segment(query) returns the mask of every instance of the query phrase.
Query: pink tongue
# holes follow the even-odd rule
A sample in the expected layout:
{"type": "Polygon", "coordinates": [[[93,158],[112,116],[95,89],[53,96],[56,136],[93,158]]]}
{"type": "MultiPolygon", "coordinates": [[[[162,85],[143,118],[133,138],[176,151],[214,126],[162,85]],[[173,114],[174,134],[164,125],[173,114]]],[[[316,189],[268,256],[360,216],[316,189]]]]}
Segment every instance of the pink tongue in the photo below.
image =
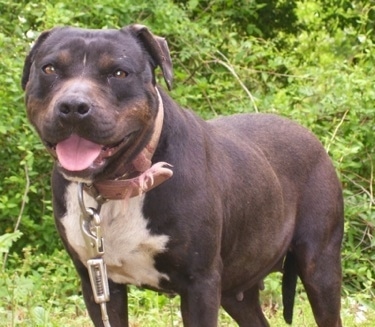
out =
{"type": "Polygon", "coordinates": [[[82,138],[75,134],[72,134],[69,138],[57,144],[56,149],[57,156],[59,161],[63,168],[70,171],[81,171],[88,168],[95,160],[100,154],[102,146],[94,143],[88,140],[82,138]]]}

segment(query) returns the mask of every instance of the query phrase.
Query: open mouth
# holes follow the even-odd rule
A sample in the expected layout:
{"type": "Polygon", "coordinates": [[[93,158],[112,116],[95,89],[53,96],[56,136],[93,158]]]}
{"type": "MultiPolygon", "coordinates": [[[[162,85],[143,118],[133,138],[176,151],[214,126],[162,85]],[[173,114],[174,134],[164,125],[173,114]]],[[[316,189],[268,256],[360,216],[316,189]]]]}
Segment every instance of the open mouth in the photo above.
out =
{"type": "Polygon", "coordinates": [[[60,164],[65,170],[73,172],[79,172],[88,169],[96,169],[104,165],[106,159],[114,155],[125,141],[125,140],[110,146],[100,145],[81,137],[76,134],[72,134],[70,137],[54,145],[49,144],[50,151],[58,160],[60,164]]]}

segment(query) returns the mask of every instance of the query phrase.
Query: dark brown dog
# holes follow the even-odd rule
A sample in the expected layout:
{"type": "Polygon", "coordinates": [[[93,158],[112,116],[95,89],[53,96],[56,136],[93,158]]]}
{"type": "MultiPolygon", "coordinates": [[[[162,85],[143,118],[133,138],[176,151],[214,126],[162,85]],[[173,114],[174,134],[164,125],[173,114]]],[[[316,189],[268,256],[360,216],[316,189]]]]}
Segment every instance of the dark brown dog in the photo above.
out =
{"type": "Polygon", "coordinates": [[[205,122],[190,111],[182,109],[156,85],[154,71],[159,65],[169,88],[172,80],[172,66],[166,41],[153,35],[144,26],[134,25],[118,30],[87,30],[72,28],[58,28],[42,33],[26,60],[23,78],[28,116],[43,142],[56,160],[52,181],[56,222],[60,235],[81,277],[84,296],[90,316],[96,326],[102,326],[103,301],[95,303],[88,273],[89,259],[101,259],[106,269],[94,267],[99,279],[108,276],[110,297],[106,307],[111,326],[128,326],[126,283],[180,295],[184,326],[216,327],[220,304],[242,326],[268,326],[259,303],[259,285],[266,275],[283,267],[284,314],[287,322],[291,323],[293,302],[297,276],[301,279],[306,290],[318,327],[340,327],[340,298],[341,276],[340,252],[343,230],[343,205],[341,188],[330,160],[320,142],[306,129],[288,120],[273,115],[261,114],[237,115],[205,122]],[[84,194],[77,193],[77,185],[84,185],[84,194]]]}

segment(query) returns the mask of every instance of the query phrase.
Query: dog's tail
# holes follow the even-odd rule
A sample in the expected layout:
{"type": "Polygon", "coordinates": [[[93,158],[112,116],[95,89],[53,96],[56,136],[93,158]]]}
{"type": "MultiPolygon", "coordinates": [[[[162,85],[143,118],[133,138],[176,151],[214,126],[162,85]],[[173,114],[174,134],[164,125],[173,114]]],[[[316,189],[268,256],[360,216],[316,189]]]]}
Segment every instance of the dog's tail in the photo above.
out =
{"type": "Polygon", "coordinates": [[[288,252],[284,261],[283,269],[282,286],[283,311],[284,320],[289,324],[292,324],[293,314],[293,310],[295,297],[296,289],[298,275],[297,268],[297,263],[294,255],[292,252],[288,252]]]}

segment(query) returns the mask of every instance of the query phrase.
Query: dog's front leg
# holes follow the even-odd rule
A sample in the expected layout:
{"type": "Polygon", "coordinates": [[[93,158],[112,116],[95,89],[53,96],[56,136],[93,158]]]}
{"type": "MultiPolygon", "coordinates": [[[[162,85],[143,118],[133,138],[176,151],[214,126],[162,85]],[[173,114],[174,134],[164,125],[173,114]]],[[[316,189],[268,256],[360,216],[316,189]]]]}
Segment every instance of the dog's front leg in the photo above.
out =
{"type": "Polygon", "coordinates": [[[200,276],[191,276],[191,282],[187,287],[186,291],[181,294],[181,309],[184,327],[217,327],[218,321],[218,313],[220,305],[221,291],[221,279],[219,274],[215,272],[203,278],[200,276]]]}
{"type": "MultiPolygon", "coordinates": [[[[109,320],[111,327],[128,327],[127,289],[125,285],[118,284],[113,282],[109,280],[110,301],[106,303],[109,320]]],[[[88,312],[95,326],[96,327],[103,327],[104,325],[102,319],[101,309],[99,304],[95,303],[93,293],[86,267],[77,271],[80,275],[82,284],[82,289],[84,298],[88,312]]]]}

